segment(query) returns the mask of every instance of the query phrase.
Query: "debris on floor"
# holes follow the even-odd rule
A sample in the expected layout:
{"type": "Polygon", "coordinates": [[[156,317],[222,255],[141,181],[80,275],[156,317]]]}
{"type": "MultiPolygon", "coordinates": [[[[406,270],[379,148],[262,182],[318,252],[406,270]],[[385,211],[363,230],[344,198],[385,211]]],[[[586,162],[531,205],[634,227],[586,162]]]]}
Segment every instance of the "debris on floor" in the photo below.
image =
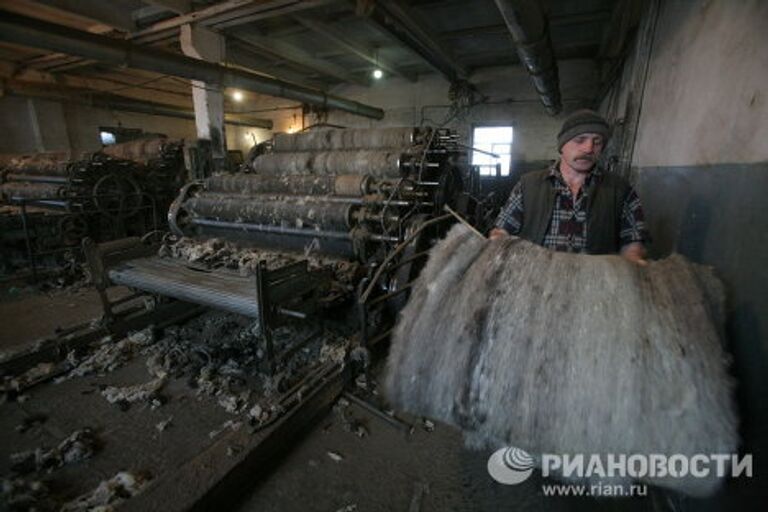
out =
{"type": "Polygon", "coordinates": [[[258,322],[235,314],[211,311],[182,325],[169,326],[160,336],[156,336],[151,328],[136,332],[121,340],[103,339],[92,353],[78,360],[70,353],[70,362],[75,368],[57,381],[94,374],[105,375],[139,356],[146,357],[147,372],[154,380],[141,384],[123,387],[109,386],[100,391],[109,402],[126,409],[134,402],[147,401],[155,408],[165,402],[158,392],[170,379],[184,379],[200,400],[208,397],[230,414],[246,416],[253,424],[260,425],[282,410],[271,401],[290,388],[309,368],[328,361],[343,363],[347,348],[346,339],[327,330],[318,330],[316,326],[290,324],[278,327],[271,333],[275,352],[279,354],[299,344],[301,348],[295,351],[274,376],[266,371],[265,341],[258,329],[258,322]]]}
{"type": "Polygon", "coordinates": [[[42,362],[31,368],[19,376],[7,380],[2,387],[2,390],[6,392],[11,390],[16,391],[22,390],[39,381],[44,379],[56,371],[56,366],[54,363],[42,362]]]}
{"type": "Polygon", "coordinates": [[[34,414],[25,417],[20,424],[15,427],[15,430],[19,433],[24,433],[32,429],[41,425],[47,421],[47,416],[43,414],[34,414]]]}
{"type": "Polygon", "coordinates": [[[91,429],[87,428],[73,432],[56,447],[48,450],[41,448],[11,454],[11,470],[20,475],[36,472],[45,471],[50,472],[61,467],[87,459],[93,456],[99,445],[99,441],[91,429]]]}
{"type": "Polygon", "coordinates": [[[171,426],[173,419],[173,415],[165,420],[158,422],[155,426],[155,427],[158,431],[159,432],[163,432],[171,426]]]}
{"type": "Polygon", "coordinates": [[[340,398],[333,407],[333,411],[340,417],[342,427],[345,431],[353,433],[361,438],[368,436],[369,432],[366,422],[361,419],[354,416],[349,409],[349,401],[344,398],[340,398]]]}
{"type": "Polygon", "coordinates": [[[335,462],[341,462],[344,458],[341,454],[332,451],[328,451],[327,454],[329,458],[335,462]]]}
{"type": "Polygon", "coordinates": [[[104,374],[115,370],[134,358],[145,348],[154,342],[154,337],[151,328],[129,334],[125,339],[115,341],[109,336],[102,339],[97,349],[80,361],[76,360],[74,353],[70,353],[68,359],[74,367],[67,375],[57,380],[57,382],[77,377],[93,374],[104,374]]]}
{"type": "Polygon", "coordinates": [[[109,511],[122,502],[136,495],[150,479],[149,475],[123,471],[108,480],[102,481],[92,492],[84,494],[62,506],[61,512],[109,511]]]}
{"type": "Polygon", "coordinates": [[[152,401],[160,390],[165,385],[166,379],[161,377],[143,384],[121,387],[109,386],[100,392],[109,403],[132,403],[142,401],[152,401]]]}
{"type": "Polygon", "coordinates": [[[209,438],[213,439],[226,430],[235,431],[239,430],[242,426],[242,422],[230,420],[228,420],[222,424],[220,428],[214,430],[209,433],[209,438]]]}
{"type": "Polygon", "coordinates": [[[49,490],[46,484],[37,480],[27,480],[22,478],[2,479],[2,487],[0,490],[0,503],[4,510],[17,511],[30,511],[45,512],[57,510],[57,506],[49,496],[49,490]]]}

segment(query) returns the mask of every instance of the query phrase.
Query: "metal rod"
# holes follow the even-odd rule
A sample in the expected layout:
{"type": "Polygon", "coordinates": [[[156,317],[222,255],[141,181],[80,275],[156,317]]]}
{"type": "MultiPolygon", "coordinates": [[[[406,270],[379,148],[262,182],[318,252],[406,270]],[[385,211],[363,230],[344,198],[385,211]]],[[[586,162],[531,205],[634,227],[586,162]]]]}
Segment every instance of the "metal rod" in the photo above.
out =
{"type": "Polygon", "coordinates": [[[25,239],[28,255],[32,268],[33,282],[37,284],[37,273],[36,262],[32,248],[29,230],[27,214],[26,209],[26,204],[22,202],[21,207],[21,214],[23,230],[25,235],[25,239]]]}
{"type": "Polygon", "coordinates": [[[399,261],[395,264],[390,266],[387,270],[390,272],[416,260],[423,257],[428,256],[429,251],[424,251],[412,255],[412,256],[403,259],[399,261]]]}
{"type": "Polygon", "coordinates": [[[463,224],[468,227],[471,231],[483,239],[486,239],[486,237],[459,214],[452,209],[445,203],[443,209],[448,212],[452,215],[463,224]]]}
{"type": "Polygon", "coordinates": [[[191,223],[196,225],[253,232],[260,232],[323,238],[347,240],[351,240],[351,234],[346,232],[341,232],[314,230],[257,224],[242,223],[226,221],[220,221],[203,218],[193,218],[191,223]]]}
{"type": "Polygon", "coordinates": [[[296,311],[280,307],[278,307],[277,312],[282,315],[289,317],[303,320],[307,318],[307,314],[299,311],[296,311]]]}
{"type": "Polygon", "coordinates": [[[401,288],[392,292],[387,293],[383,295],[379,296],[372,300],[368,304],[369,306],[373,306],[380,303],[385,301],[388,299],[401,294],[411,289],[413,285],[412,282],[405,285],[401,288]]]}
{"type": "MultiPolygon", "coordinates": [[[[233,222],[227,221],[220,221],[204,218],[193,218],[190,222],[195,225],[227,229],[240,230],[250,232],[259,232],[290,235],[313,237],[333,239],[348,240],[352,240],[352,235],[347,232],[342,232],[315,230],[308,230],[297,228],[233,222]]],[[[373,234],[368,234],[364,236],[371,240],[378,241],[395,242],[400,241],[398,237],[373,234]]]]}
{"type": "Polygon", "coordinates": [[[473,151],[480,153],[485,154],[497,159],[501,156],[495,153],[483,150],[480,149],[473,146],[470,146],[462,143],[456,142],[457,145],[466,149],[470,149],[473,151]]]}
{"type": "Polygon", "coordinates": [[[401,252],[405,249],[409,243],[425,229],[430,226],[448,219],[452,216],[447,214],[429,220],[422,224],[413,232],[399,245],[392,251],[387,256],[377,270],[368,286],[360,297],[360,302],[365,303],[372,292],[373,288],[383,272],[385,267],[401,252]]]}
{"type": "Polygon", "coordinates": [[[368,346],[372,347],[382,340],[385,339],[390,336],[394,329],[392,328],[391,328],[386,331],[376,336],[369,340],[368,341],[368,346]]]}
{"type": "Polygon", "coordinates": [[[355,404],[399,429],[409,433],[413,430],[414,426],[393,415],[390,415],[373,405],[349,392],[344,392],[343,397],[355,404]]]}

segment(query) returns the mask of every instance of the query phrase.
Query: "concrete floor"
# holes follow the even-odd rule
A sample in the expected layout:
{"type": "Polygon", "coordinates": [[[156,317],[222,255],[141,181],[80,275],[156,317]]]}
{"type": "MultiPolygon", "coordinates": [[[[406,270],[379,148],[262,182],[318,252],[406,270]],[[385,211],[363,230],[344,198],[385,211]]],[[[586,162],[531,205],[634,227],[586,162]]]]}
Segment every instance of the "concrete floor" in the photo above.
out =
{"type": "MultiPolygon", "coordinates": [[[[544,497],[537,474],[519,486],[506,486],[494,482],[485,468],[490,453],[465,450],[459,431],[439,423],[430,433],[419,418],[405,418],[416,427],[410,435],[353,403],[347,406],[344,419],[337,408],[312,427],[270,474],[245,492],[240,511],[377,511],[406,510],[410,512],[490,510],[621,511],[669,510],[664,495],[653,492],[646,498],[627,500],[544,497]],[[369,435],[360,437],[344,428],[351,420],[363,424],[369,435]]],[[[162,473],[189,459],[198,447],[210,441],[204,438],[226,418],[221,409],[194,401],[183,388],[177,389],[177,397],[155,412],[141,405],[123,413],[98,395],[98,385],[136,383],[148,380],[143,362],[139,361],[106,376],[82,378],[57,385],[44,385],[30,390],[31,399],[23,404],[7,403],[0,406],[0,473],[6,474],[8,453],[59,440],[75,428],[95,427],[105,442],[103,451],[76,468],[64,468],[57,477],[65,496],[73,496],[116,471],[127,468],[146,469],[162,473]],[[19,434],[13,430],[25,415],[43,414],[51,419],[38,431],[19,434]],[[173,414],[175,427],[160,435],[153,425],[173,414]]],[[[49,296],[26,294],[0,303],[3,348],[16,347],[53,333],[53,329],[86,321],[100,315],[97,296],[91,289],[49,296]]]]}
{"type": "Polygon", "coordinates": [[[452,427],[438,423],[430,433],[420,418],[404,417],[416,427],[410,435],[355,404],[350,404],[343,419],[337,406],[300,441],[267,479],[258,484],[237,510],[241,512],[338,511],[406,511],[410,512],[465,511],[638,511],[667,510],[661,507],[664,497],[656,493],[645,498],[629,500],[545,497],[541,490],[542,483],[555,483],[539,478],[537,473],[522,484],[511,486],[499,484],[489,476],[486,467],[490,452],[472,451],[464,448],[461,432],[452,427]],[[344,427],[350,420],[361,422],[370,434],[362,438],[344,427]],[[329,453],[341,455],[341,460],[334,460],[329,453]]]}
{"type": "MultiPolygon", "coordinates": [[[[0,353],[17,350],[36,340],[52,336],[57,329],[64,329],[100,317],[102,309],[98,294],[93,288],[65,289],[44,293],[36,292],[30,287],[5,286],[0,291],[0,353]]],[[[127,288],[116,287],[109,290],[109,297],[114,300],[130,293],[127,288]]]]}

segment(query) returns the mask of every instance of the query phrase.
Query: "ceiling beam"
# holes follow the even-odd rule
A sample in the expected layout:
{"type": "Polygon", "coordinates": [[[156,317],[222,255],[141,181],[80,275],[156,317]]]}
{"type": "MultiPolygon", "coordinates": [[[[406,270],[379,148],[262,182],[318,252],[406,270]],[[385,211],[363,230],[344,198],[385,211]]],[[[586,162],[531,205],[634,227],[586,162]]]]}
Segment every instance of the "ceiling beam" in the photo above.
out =
{"type": "MultiPolygon", "coordinates": [[[[324,89],[329,85],[329,81],[324,80],[324,76],[320,75],[304,73],[296,69],[285,66],[285,62],[276,60],[270,56],[266,56],[261,53],[254,52],[251,47],[243,45],[232,44],[227,49],[227,65],[233,65],[240,66],[245,69],[257,69],[266,74],[275,78],[315,88],[324,89]]],[[[335,78],[332,82],[336,83],[335,78]]]]}
{"type": "Polygon", "coordinates": [[[375,66],[387,73],[400,76],[411,82],[417,81],[417,75],[402,72],[395,66],[382,59],[369,49],[364,48],[359,44],[343,37],[339,29],[318,20],[313,20],[303,16],[295,16],[294,19],[307,28],[321,35],[334,43],[339,47],[344,49],[375,66]]]}
{"type": "Polygon", "coordinates": [[[251,30],[243,31],[227,34],[227,39],[249,48],[258,53],[265,53],[301,66],[338,80],[363,86],[369,86],[369,81],[350,73],[344,68],[327,61],[317,59],[307,51],[288,43],[258,34],[251,30]]]}
{"type": "Polygon", "coordinates": [[[146,28],[131,34],[131,39],[141,42],[147,42],[177,36],[180,26],[190,23],[195,23],[208,28],[219,29],[228,28],[260,20],[298,12],[330,3],[335,0],[227,0],[196,11],[158,22],[146,28]]]}
{"type": "Polygon", "coordinates": [[[136,82],[132,82],[106,75],[96,77],[62,74],[53,75],[47,72],[28,69],[19,71],[16,65],[11,61],[0,60],[0,79],[6,81],[50,87],[71,88],[83,90],[89,90],[95,93],[109,93],[133,99],[147,101],[155,101],[176,106],[189,108],[191,104],[191,95],[188,90],[182,93],[158,87],[158,81],[151,82],[147,80],[136,82]]]}
{"type": "MultiPolygon", "coordinates": [[[[51,87],[42,87],[13,81],[6,84],[5,92],[13,95],[37,98],[111,110],[139,113],[158,116],[194,120],[195,118],[193,110],[155,102],[129,99],[105,94],[90,94],[86,91],[81,91],[51,87]]],[[[271,130],[273,126],[272,120],[226,114],[225,123],[230,125],[261,128],[271,130]]]]}
{"type": "Polygon", "coordinates": [[[30,0],[0,0],[0,8],[15,13],[65,25],[83,30],[102,33],[112,30],[112,27],[97,20],[90,16],[84,16],[73,12],[69,12],[30,0]]]}
{"type": "Polygon", "coordinates": [[[180,15],[189,13],[192,9],[191,0],[143,0],[144,3],[162,8],[180,15]]]}
{"type": "Polygon", "coordinates": [[[325,108],[342,110],[354,114],[377,119],[382,119],[385,113],[381,109],[305,87],[260,75],[243,71],[165,51],[76,30],[66,27],[6,12],[0,10],[0,40],[24,45],[58,51],[96,60],[111,66],[123,66],[217,84],[223,87],[232,87],[290,99],[325,108]]]}
{"type": "Polygon", "coordinates": [[[0,3],[5,9],[10,4],[24,5],[29,4],[33,5],[34,11],[29,13],[20,12],[15,9],[10,9],[23,14],[27,14],[37,17],[37,11],[42,10],[58,14],[57,22],[65,24],[65,17],[74,16],[89,20],[93,23],[106,25],[112,28],[126,32],[136,30],[130,11],[117,2],[106,2],[102,0],[13,0],[12,2],[4,1],[0,3]]]}
{"type": "Polygon", "coordinates": [[[388,0],[377,2],[365,2],[366,11],[364,15],[403,45],[410,49],[422,58],[428,64],[452,82],[467,79],[468,71],[456,61],[449,51],[415,14],[410,8],[399,0],[388,0]]]}

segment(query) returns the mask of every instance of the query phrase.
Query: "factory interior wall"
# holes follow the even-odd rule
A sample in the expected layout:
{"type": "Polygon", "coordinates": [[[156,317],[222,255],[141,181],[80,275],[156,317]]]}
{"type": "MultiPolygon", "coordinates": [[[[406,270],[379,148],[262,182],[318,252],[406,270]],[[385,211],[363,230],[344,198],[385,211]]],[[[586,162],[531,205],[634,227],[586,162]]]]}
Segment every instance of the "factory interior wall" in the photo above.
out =
{"type": "MultiPolygon", "coordinates": [[[[559,116],[549,116],[539,101],[528,74],[519,66],[503,66],[475,71],[471,78],[482,100],[464,115],[451,119],[445,126],[457,129],[469,143],[472,127],[479,124],[510,124],[516,127],[513,145],[513,163],[533,165],[553,159],[557,155],[555,137],[563,118],[569,111],[590,104],[594,99],[598,83],[597,68],[592,60],[568,60],[560,63],[559,70],[564,109],[559,116]]],[[[120,126],[162,133],[174,138],[195,139],[194,123],[188,120],[111,110],[36,98],[8,96],[0,98],[0,127],[9,135],[0,141],[0,153],[73,150],[94,150],[101,146],[98,137],[98,126],[120,126]],[[37,138],[34,131],[36,124],[43,128],[37,138]]],[[[375,120],[336,111],[330,113],[326,122],[347,127],[369,127],[443,125],[450,114],[448,96],[449,84],[440,74],[420,75],[415,83],[392,75],[373,82],[370,87],[342,86],[334,88],[330,93],[382,108],[386,112],[383,120],[375,120]]],[[[299,130],[313,123],[312,116],[304,117],[300,106],[289,100],[261,96],[258,102],[248,104],[248,110],[267,110],[257,116],[274,120],[274,132],[299,130]],[[284,109],[270,111],[274,106],[284,109]]],[[[261,142],[270,136],[269,130],[226,125],[228,149],[241,149],[245,155],[255,142],[261,142]]]]}
{"type": "MultiPolygon", "coordinates": [[[[177,138],[193,142],[196,138],[195,124],[192,120],[90,107],[78,104],[69,104],[45,99],[16,96],[0,97],[0,131],[5,134],[0,140],[0,154],[14,154],[47,151],[94,151],[100,148],[99,126],[121,126],[125,128],[138,128],[147,132],[164,134],[171,138],[177,138]]],[[[245,156],[255,140],[260,143],[271,136],[269,130],[230,125],[225,125],[228,149],[242,150],[245,156]]]]}
{"type": "MultiPolygon", "coordinates": [[[[768,36],[763,25],[768,16],[768,3],[757,0],[694,2],[678,0],[660,2],[646,71],[640,57],[628,60],[616,97],[640,98],[638,124],[631,160],[631,174],[642,198],[652,237],[651,252],[655,258],[677,251],[696,262],[714,266],[726,286],[729,308],[727,335],[737,386],[736,394],[742,420],[742,452],[754,454],[756,474],[764,473],[768,446],[768,401],[768,300],[768,271],[765,266],[768,253],[768,219],[764,211],[768,189],[768,104],[765,94],[768,77],[768,36]]],[[[754,481],[734,480],[720,498],[693,505],[697,509],[720,510],[764,493],[754,481]]]]}
{"type": "MultiPolygon", "coordinates": [[[[528,74],[521,66],[503,66],[478,70],[470,78],[482,100],[465,115],[450,120],[445,126],[458,130],[469,143],[473,124],[512,124],[515,128],[512,161],[525,163],[546,161],[557,157],[556,134],[564,117],[569,111],[588,105],[594,98],[598,83],[597,68],[592,60],[567,60],[559,63],[559,72],[564,111],[558,116],[550,116],[541,104],[528,74]]],[[[448,98],[449,84],[438,75],[421,76],[417,83],[410,83],[401,78],[389,77],[366,88],[355,86],[339,87],[334,93],[384,108],[386,113],[385,118],[377,122],[334,111],[329,122],[351,127],[368,126],[395,126],[428,124],[439,127],[451,118],[448,98]]]]}

